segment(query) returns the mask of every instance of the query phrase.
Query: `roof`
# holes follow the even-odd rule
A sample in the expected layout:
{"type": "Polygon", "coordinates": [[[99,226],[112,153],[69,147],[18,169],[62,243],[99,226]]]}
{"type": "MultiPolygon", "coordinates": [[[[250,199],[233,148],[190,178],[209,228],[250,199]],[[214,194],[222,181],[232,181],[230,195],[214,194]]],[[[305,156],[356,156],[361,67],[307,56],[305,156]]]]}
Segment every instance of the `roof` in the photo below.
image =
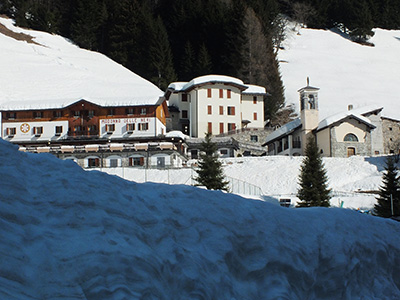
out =
{"type": "Polygon", "coordinates": [[[291,133],[302,126],[300,117],[282,126],[267,136],[265,143],[264,142],[263,146],[278,139],[291,133]]]}
{"type": "Polygon", "coordinates": [[[326,118],[320,122],[316,130],[319,131],[327,127],[343,120],[347,118],[353,118],[363,123],[371,128],[375,128],[376,126],[372,124],[370,120],[366,117],[364,115],[374,111],[379,110],[380,109],[375,109],[371,107],[366,107],[364,108],[359,108],[359,109],[342,112],[326,118]]]}
{"type": "Polygon", "coordinates": [[[246,94],[263,95],[267,94],[266,89],[263,87],[255,85],[246,84],[246,85],[248,88],[241,93],[246,94]]]}
{"type": "Polygon", "coordinates": [[[169,85],[167,90],[177,92],[188,92],[194,88],[208,84],[218,84],[216,83],[228,84],[236,87],[243,91],[243,93],[252,94],[266,94],[266,89],[260,86],[248,84],[244,84],[242,80],[234,77],[222,75],[206,75],[195,78],[188,82],[174,82],[169,85]]]}
{"type": "Polygon", "coordinates": [[[307,85],[307,86],[302,88],[297,91],[300,92],[301,92],[305,90],[317,91],[321,89],[318,89],[320,88],[314,87],[307,85]]]}
{"type": "Polygon", "coordinates": [[[158,87],[105,56],[99,53],[82,49],[73,44],[63,37],[43,32],[19,28],[14,26],[12,20],[0,17],[0,23],[6,27],[5,32],[0,34],[0,110],[61,109],[83,99],[102,106],[156,105],[164,93],[158,87]],[[32,37],[35,44],[17,40],[6,34],[9,33],[23,33],[32,37]]]}

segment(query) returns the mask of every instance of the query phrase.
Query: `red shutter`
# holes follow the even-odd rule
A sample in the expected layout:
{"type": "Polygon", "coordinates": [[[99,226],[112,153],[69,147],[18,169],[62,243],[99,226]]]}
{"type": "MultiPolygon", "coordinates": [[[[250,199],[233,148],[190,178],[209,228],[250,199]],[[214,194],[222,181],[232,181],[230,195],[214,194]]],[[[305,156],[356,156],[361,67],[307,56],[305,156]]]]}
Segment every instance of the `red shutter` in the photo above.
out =
{"type": "Polygon", "coordinates": [[[223,98],[223,89],[220,89],[219,92],[219,97],[222,98],[223,98]]]}
{"type": "Polygon", "coordinates": [[[212,123],[210,122],[208,122],[208,133],[212,134],[212,123]]]}
{"type": "Polygon", "coordinates": [[[208,89],[207,92],[207,97],[210,98],[212,97],[211,89],[208,89]]]}
{"type": "Polygon", "coordinates": [[[227,91],[227,98],[231,98],[231,91],[229,88],[227,91]]]}
{"type": "Polygon", "coordinates": [[[253,117],[254,120],[257,120],[257,114],[258,113],[254,112],[253,117]]]}
{"type": "Polygon", "coordinates": [[[219,106],[219,114],[222,115],[223,115],[223,106],[219,106]]]}
{"type": "Polygon", "coordinates": [[[212,106],[210,105],[208,105],[208,114],[211,115],[212,113],[212,106]]]}
{"type": "Polygon", "coordinates": [[[220,123],[220,133],[221,135],[224,131],[224,123],[220,123]]]}

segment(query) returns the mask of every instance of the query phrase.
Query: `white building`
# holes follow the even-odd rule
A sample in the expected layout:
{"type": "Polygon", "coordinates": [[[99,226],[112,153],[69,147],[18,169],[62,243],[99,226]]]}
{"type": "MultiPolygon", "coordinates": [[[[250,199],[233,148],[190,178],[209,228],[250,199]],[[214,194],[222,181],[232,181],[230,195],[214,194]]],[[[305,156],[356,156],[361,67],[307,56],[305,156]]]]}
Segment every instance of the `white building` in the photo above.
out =
{"type": "Polygon", "coordinates": [[[239,79],[227,76],[215,75],[208,75],[195,78],[189,82],[175,82],[170,84],[165,94],[166,99],[169,101],[169,105],[172,121],[171,129],[180,130],[191,137],[203,137],[208,131],[214,135],[230,132],[244,128],[263,128],[264,124],[264,98],[267,94],[265,88],[253,85],[245,84],[239,79]]]}

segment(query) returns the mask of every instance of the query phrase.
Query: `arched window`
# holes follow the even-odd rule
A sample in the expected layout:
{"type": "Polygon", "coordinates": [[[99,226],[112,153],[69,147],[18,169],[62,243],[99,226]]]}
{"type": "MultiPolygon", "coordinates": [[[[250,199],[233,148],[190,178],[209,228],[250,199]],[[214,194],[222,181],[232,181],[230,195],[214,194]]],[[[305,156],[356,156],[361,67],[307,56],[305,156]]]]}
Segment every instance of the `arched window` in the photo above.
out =
{"type": "Polygon", "coordinates": [[[344,141],[347,142],[358,142],[358,140],[357,136],[351,133],[347,134],[344,138],[344,141]]]}

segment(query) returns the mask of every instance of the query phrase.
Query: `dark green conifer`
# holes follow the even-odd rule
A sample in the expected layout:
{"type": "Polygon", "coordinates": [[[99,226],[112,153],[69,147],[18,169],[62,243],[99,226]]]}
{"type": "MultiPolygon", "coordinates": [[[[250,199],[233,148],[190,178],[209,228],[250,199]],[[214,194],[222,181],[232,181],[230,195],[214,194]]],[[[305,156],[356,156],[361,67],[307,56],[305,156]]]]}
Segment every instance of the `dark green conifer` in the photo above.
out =
{"type": "Polygon", "coordinates": [[[217,190],[223,190],[228,191],[228,182],[226,181],[224,176],[221,162],[218,160],[217,149],[217,145],[211,141],[211,134],[207,132],[204,143],[202,141],[200,152],[199,168],[196,172],[199,174],[195,179],[200,186],[204,186],[208,189],[217,190]]]}
{"type": "Polygon", "coordinates": [[[398,169],[395,164],[393,159],[390,155],[386,161],[385,171],[382,178],[382,185],[379,189],[379,196],[376,198],[378,203],[374,207],[376,215],[387,218],[393,216],[400,216],[400,177],[398,174],[398,169]],[[393,213],[392,210],[392,205],[393,207],[393,213]]]}
{"type": "Polygon", "coordinates": [[[330,207],[330,190],[328,187],[328,180],[325,169],[314,138],[310,137],[307,141],[307,145],[305,151],[305,155],[301,167],[301,172],[299,178],[299,183],[300,187],[297,196],[302,200],[298,203],[298,207],[306,207],[317,206],[330,207]]]}

